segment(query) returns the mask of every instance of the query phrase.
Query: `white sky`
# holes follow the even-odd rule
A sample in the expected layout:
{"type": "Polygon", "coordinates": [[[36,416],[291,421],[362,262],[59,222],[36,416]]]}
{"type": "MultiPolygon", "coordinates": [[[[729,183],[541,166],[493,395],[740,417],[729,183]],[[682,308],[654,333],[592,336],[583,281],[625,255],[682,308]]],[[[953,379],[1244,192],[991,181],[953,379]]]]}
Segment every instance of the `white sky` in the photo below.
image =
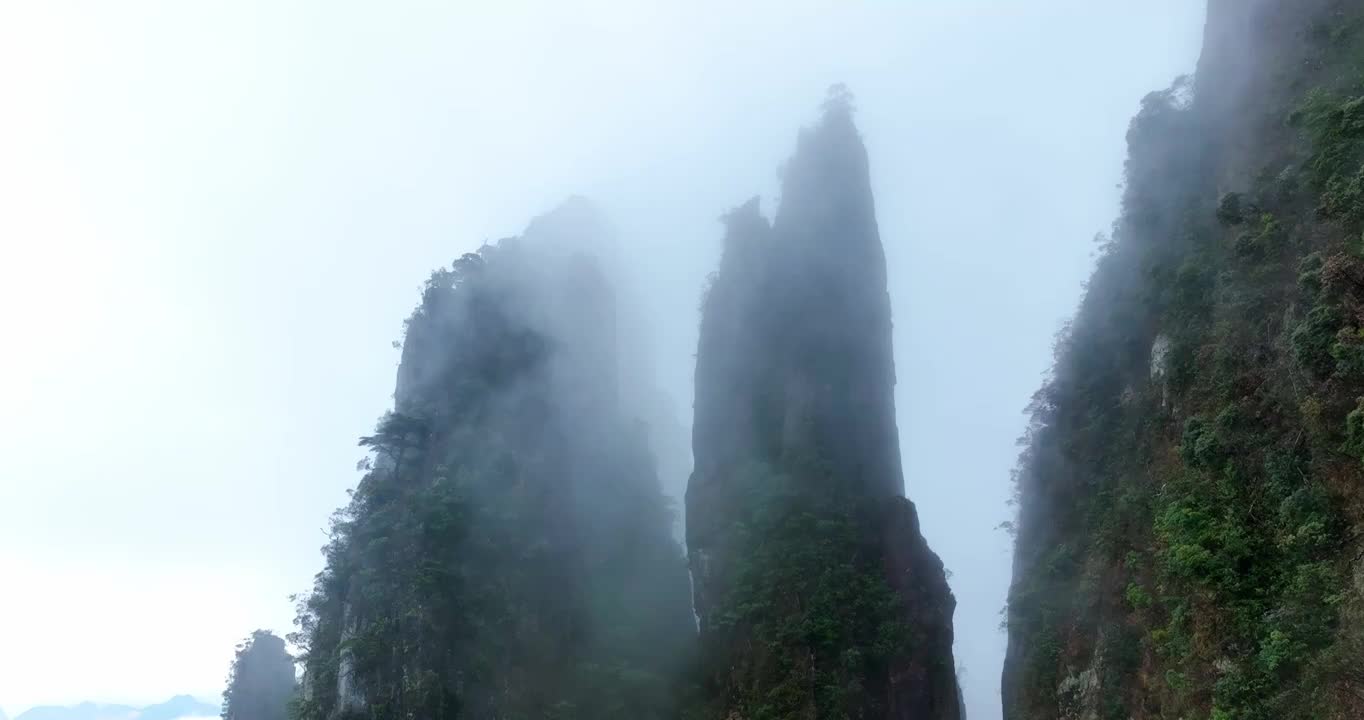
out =
{"type": "Polygon", "coordinates": [[[1194,67],[1204,12],[1198,0],[907,0],[553,4],[8,0],[0,4],[0,544],[0,705],[12,716],[35,703],[157,702],[177,693],[217,696],[236,642],[257,626],[290,631],[290,593],[306,589],[320,565],[321,528],[355,480],[356,441],[388,404],[397,354],[391,347],[428,271],[485,241],[511,234],[572,192],[590,196],[613,217],[651,297],[665,382],[687,409],[700,287],[717,259],[720,213],[758,192],[772,210],[777,168],[833,81],[850,84],[869,151],[896,312],[897,397],[909,496],[918,503],[926,535],[954,574],[957,644],[971,717],[999,717],[998,677],[1005,639],[997,628],[1009,577],[1008,539],[1000,531],[1024,408],[1049,362],[1052,335],[1073,309],[1091,262],[1091,237],[1114,217],[1126,126],[1143,95],[1194,67]]]}

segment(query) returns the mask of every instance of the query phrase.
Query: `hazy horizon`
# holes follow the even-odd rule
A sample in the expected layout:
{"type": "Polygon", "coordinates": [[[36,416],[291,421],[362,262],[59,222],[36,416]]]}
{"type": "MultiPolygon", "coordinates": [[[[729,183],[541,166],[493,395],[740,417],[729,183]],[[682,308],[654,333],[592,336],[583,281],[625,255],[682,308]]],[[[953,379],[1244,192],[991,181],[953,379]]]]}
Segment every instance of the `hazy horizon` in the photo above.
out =
{"type": "Polygon", "coordinates": [[[0,481],[0,582],[9,612],[0,629],[0,706],[12,719],[33,705],[95,702],[146,705],[180,694],[218,698],[236,643],[257,628],[291,631],[291,593],[304,592],[320,567],[327,519],[356,481],[357,440],[391,404],[399,335],[429,271],[486,242],[513,234],[572,194],[588,196],[614,224],[652,325],[660,380],[689,426],[698,298],[718,256],[721,214],[757,193],[773,208],[778,167],[834,82],[850,86],[866,143],[894,310],[898,416],[908,497],[917,504],[925,536],[953,574],[956,644],[969,717],[997,717],[1004,635],[997,629],[1010,575],[1010,540],[1001,530],[1025,407],[1051,361],[1052,337],[1073,311],[1092,264],[1092,238],[1115,218],[1128,123],[1143,96],[1195,67],[1204,4],[1175,0],[1100,6],[1083,0],[699,4],[663,9],[594,2],[582,7],[404,5],[370,13],[356,6],[135,2],[90,8],[63,1],[0,8],[0,237],[5,239],[0,321],[10,342],[0,366],[0,448],[12,465],[0,481]]]}

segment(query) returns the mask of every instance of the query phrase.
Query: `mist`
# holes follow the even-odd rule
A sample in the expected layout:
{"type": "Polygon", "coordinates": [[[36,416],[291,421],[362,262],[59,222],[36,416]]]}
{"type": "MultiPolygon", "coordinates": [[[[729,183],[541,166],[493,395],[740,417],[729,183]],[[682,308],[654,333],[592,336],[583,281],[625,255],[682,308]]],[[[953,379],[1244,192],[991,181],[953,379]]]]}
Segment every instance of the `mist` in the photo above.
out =
{"type": "Polygon", "coordinates": [[[1103,6],[1078,0],[939,2],[763,3],[660,9],[596,3],[574,9],[542,6],[361,8],[324,5],[126,3],[104,9],[49,2],[0,9],[0,237],[4,250],[0,321],[9,339],[0,376],[0,449],[11,462],[0,483],[0,580],[9,620],[0,625],[0,705],[13,717],[30,706],[98,701],[146,705],[180,693],[217,698],[236,642],[256,627],[290,632],[296,611],[288,596],[311,588],[330,517],[360,480],[356,442],[392,404],[403,325],[431,271],[502,238],[532,234],[526,224],[578,195],[595,208],[586,242],[613,292],[623,404],[648,421],[660,485],[683,507],[702,289],[720,261],[723,215],[756,194],[775,208],[781,167],[832,85],[844,82],[856,96],[854,117],[866,146],[894,318],[895,394],[905,488],[956,598],[954,649],[969,717],[999,717],[1004,637],[998,628],[1009,582],[1010,475],[1026,420],[1022,412],[1052,361],[1051,339],[1075,308],[1093,263],[1091,238],[1117,215],[1127,125],[1144,95],[1193,69],[1204,15],[1202,4],[1179,0],[1103,6]]]}

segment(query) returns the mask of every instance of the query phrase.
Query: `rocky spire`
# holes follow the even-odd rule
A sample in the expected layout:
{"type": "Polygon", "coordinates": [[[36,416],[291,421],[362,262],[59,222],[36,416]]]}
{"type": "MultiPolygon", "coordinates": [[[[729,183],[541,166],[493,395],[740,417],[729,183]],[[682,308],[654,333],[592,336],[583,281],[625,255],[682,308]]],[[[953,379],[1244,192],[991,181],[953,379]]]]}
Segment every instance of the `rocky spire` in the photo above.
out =
{"type": "Polygon", "coordinates": [[[951,652],[953,606],[942,565],[921,536],[914,507],[904,496],[893,398],[895,379],[885,261],[875,217],[865,149],[853,122],[851,98],[842,86],[834,88],[817,125],[801,133],[796,153],[784,170],[781,203],[770,227],[753,200],[727,215],[724,254],[704,304],[697,364],[694,445],[696,465],[687,496],[688,538],[701,636],[707,717],[845,717],[956,720],[961,711],[951,652]]]}

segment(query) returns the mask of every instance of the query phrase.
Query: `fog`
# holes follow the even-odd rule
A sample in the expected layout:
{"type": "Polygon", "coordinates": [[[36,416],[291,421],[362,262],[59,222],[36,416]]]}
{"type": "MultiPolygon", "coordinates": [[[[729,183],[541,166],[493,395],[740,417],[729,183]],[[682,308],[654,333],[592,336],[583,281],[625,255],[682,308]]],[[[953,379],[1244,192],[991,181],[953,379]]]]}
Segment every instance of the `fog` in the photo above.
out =
{"type": "Polygon", "coordinates": [[[1075,0],[922,0],[915,2],[774,2],[649,8],[596,1],[573,9],[516,3],[492,6],[231,3],[9,4],[0,10],[0,322],[7,350],[0,356],[0,583],[0,706],[12,716],[38,703],[155,702],[180,692],[216,698],[237,640],[258,626],[288,632],[295,613],[288,596],[311,586],[328,517],[358,480],[356,440],[390,404],[402,325],[431,269],[509,234],[574,194],[589,197],[610,222],[655,374],[683,424],[689,422],[700,291],[719,258],[720,215],[758,192],[773,200],[779,166],[833,82],[851,87],[868,153],[895,318],[896,395],[907,496],[917,503],[925,536],[953,574],[956,644],[969,717],[997,717],[1004,638],[998,628],[1011,566],[1004,521],[1025,406],[1051,361],[1051,337],[1074,309],[1092,262],[1092,237],[1116,216],[1126,128],[1142,96],[1194,67],[1204,9],[1192,0],[1098,3],[1075,0]]]}

